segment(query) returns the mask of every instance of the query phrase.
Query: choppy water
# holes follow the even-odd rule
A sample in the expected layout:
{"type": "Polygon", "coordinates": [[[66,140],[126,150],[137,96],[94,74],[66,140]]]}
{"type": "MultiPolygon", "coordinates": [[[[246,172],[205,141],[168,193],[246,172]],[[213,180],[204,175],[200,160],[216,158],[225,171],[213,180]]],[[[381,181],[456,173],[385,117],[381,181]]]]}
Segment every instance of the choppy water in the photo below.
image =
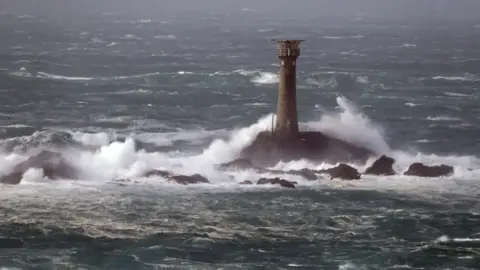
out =
{"type": "MultiPolygon", "coordinates": [[[[60,149],[82,170],[82,180],[50,182],[37,169],[27,172],[19,186],[0,186],[0,268],[13,269],[439,269],[476,269],[480,263],[480,159],[480,68],[480,22],[467,18],[453,20],[383,20],[353,15],[347,19],[327,19],[307,16],[281,20],[267,10],[237,9],[226,12],[172,12],[161,17],[127,15],[113,11],[91,10],[87,19],[50,14],[4,10],[0,8],[0,116],[1,174],[6,173],[37,148],[60,149]],[[363,176],[362,180],[345,183],[326,179],[310,182],[291,176],[299,185],[295,191],[274,187],[239,187],[238,182],[257,179],[262,176],[252,171],[218,172],[213,165],[231,160],[259,132],[269,128],[276,101],[277,63],[271,38],[286,36],[306,39],[299,62],[298,94],[299,112],[303,128],[315,129],[397,158],[396,171],[401,172],[414,161],[455,166],[454,176],[437,179],[423,179],[402,176],[384,177],[363,176]],[[187,187],[163,183],[162,179],[137,177],[151,168],[171,169],[180,173],[200,173],[208,177],[212,184],[187,187]],[[127,177],[134,179],[135,183],[120,186],[111,180],[127,177]]],[[[331,165],[297,161],[277,164],[277,169],[323,168],[331,165]]]]}

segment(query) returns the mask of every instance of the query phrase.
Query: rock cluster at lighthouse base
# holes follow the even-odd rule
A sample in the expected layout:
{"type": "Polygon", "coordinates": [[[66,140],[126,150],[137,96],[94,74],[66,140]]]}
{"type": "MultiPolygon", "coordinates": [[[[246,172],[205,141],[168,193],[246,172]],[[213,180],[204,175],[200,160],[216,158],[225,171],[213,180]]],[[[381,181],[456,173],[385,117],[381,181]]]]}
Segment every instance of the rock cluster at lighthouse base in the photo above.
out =
{"type": "Polygon", "coordinates": [[[318,161],[331,163],[344,162],[364,162],[376,154],[364,148],[358,147],[343,141],[329,137],[320,132],[307,131],[309,132],[299,132],[296,136],[282,137],[270,132],[263,132],[259,133],[254,141],[242,151],[241,156],[263,166],[273,165],[281,161],[287,162],[292,160],[307,159],[314,161],[318,161]]]}

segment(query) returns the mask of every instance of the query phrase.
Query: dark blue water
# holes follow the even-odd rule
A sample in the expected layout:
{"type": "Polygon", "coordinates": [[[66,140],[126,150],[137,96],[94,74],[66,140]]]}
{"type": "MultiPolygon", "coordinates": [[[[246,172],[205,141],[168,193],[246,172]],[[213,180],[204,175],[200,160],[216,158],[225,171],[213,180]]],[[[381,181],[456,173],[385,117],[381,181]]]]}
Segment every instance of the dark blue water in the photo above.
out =
{"type": "MultiPolygon", "coordinates": [[[[339,17],[313,15],[283,17],[266,8],[223,7],[214,10],[173,8],[149,13],[148,5],[140,7],[112,6],[76,10],[63,4],[54,8],[49,5],[10,5],[0,9],[0,117],[1,175],[39,149],[61,149],[82,172],[82,179],[53,182],[44,178],[41,170],[28,170],[19,186],[0,186],[0,268],[13,269],[422,269],[477,269],[480,264],[479,194],[480,156],[480,21],[474,17],[441,15],[412,19],[353,13],[339,17]],[[300,183],[295,191],[274,187],[239,187],[238,182],[265,176],[252,171],[218,172],[213,165],[231,160],[259,132],[271,127],[271,113],[275,111],[278,63],[271,38],[306,38],[298,64],[298,105],[302,128],[315,129],[396,158],[396,170],[401,173],[414,161],[455,166],[454,175],[434,180],[400,176],[384,177],[363,176],[361,180],[348,183],[326,179],[310,182],[296,176],[286,176],[300,183]],[[164,183],[163,179],[138,177],[149,168],[171,169],[180,173],[202,173],[213,184],[187,187],[164,183]],[[118,185],[113,179],[132,178],[132,183],[118,185]]],[[[298,161],[276,165],[280,169],[321,168],[329,165],[298,161]]],[[[351,164],[362,170],[365,165],[351,164]]]]}

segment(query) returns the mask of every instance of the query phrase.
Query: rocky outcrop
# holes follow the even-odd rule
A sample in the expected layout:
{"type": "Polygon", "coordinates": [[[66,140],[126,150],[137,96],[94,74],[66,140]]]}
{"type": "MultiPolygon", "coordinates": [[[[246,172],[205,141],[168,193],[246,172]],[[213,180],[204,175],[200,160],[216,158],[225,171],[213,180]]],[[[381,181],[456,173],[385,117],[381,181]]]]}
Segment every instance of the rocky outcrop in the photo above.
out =
{"type": "Polygon", "coordinates": [[[444,165],[445,164],[434,166],[428,166],[421,163],[415,163],[411,164],[406,172],[404,172],[404,175],[414,176],[427,177],[433,177],[448,176],[452,174],[453,174],[454,170],[452,166],[444,165]]]}
{"type": "Polygon", "coordinates": [[[17,164],[9,174],[1,176],[0,179],[0,183],[9,184],[19,184],[25,172],[32,168],[37,168],[43,170],[45,176],[52,180],[61,179],[74,179],[78,178],[78,170],[67,162],[67,160],[63,157],[61,153],[48,151],[43,151],[38,154],[29,158],[25,161],[17,164]]]}
{"type": "Polygon", "coordinates": [[[167,178],[171,181],[173,181],[179,184],[186,185],[191,184],[206,183],[210,183],[207,178],[206,178],[199,174],[195,174],[190,176],[184,175],[175,175],[169,178],[167,178]]]}
{"type": "Polygon", "coordinates": [[[253,169],[257,170],[260,168],[255,167],[251,160],[244,158],[240,158],[230,162],[224,163],[217,165],[217,168],[220,170],[242,170],[253,169]]]}
{"type": "Polygon", "coordinates": [[[224,163],[217,165],[217,169],[224,171],[229,170],[245,170],[252,169],[259,173],[287,174],[292,175],[296,175],[301,176],[306,179],[312,181],[317,179],[317,176],[314,171],[306,169],[298,170],[291,170],[287,171],[279,170],[274,170],[263,168],[256,166],[253,162],[248,159],[244,158],[240,158],[230,162],[224,163]]]}
{"type": "Polygon", "coordinates": [[[257,181],[257,185],[264,185],[266,184],[279,185],[283,187],[290,188],[295,188],[295,186],[296,182],[289,181],[284,179],[276,178],[261,178],[257,181]]]}
{"type": "Polygon", "coordinates": [[[393,163],[394,165],[395,161],[393,158],[383,155],[381,157],[374,162],[371,166],[367,168],[364,174],[377,175],[394,175],[396,174],[394,170],[393,169],[393,163]]]}
{"type": "Polygon", "coordinates": [[[343,163],[333,168],[317,171],[320,173],[325,173],[330,175],[331,179],[340,178],[338,179],[349,180],[356,180],[360,179],[361,174],[354,168],[346,164],[343,164],[343,163]]]}
{"type": "Polygon", "coordinates": [[[173,174],[172,172],[161,170],[152,170],[145,172],[143,176],[146,177],[158,176],[166,178],[172,176],[173,174]]]}
{"type": "Polygon", "coordinates": [[[306,159],[318,162],[338,163],[339,162],[366,162],[370,157],[375,156],[373,152],[365,148],[359,147],[338,139],[330,137],[320,132],[299,132],[297,135],[289,137],[281,137],[269,132],[260,132],[252,143],[242,150],[241,157],[249,159],[255,164],[259,164],[263,167],[272,166],[281,161],[289,162],[293,160],[306,159]]]}
{"type": "Polygon", "coordinates": [[[199,174],[189,175],[191,176],[185,175],[177,175],[173,173],[168,171],[158,170],[152,170],[147,172],[143,175],[146,177],[158,176],[162,177],[166,179],[170,182],[174,182],[183,185],[195,184],[204,183],[210,183],[208,179],[199,174]]]}
{"type": "Polygon", "coordinates": [[[253,182],[249,180],[246,180],[239,183],[241,185],[253,185],[253,182]]]}

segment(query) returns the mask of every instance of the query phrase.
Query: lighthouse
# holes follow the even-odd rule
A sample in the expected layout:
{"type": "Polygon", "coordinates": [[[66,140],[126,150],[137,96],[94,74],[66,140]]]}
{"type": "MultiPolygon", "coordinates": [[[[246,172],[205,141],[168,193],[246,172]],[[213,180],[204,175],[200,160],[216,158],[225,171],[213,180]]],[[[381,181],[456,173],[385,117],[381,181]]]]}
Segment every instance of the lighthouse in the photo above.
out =
{"type": "Polygon", "coordinates": [[[273,40],[277,42],[276,54],[280,61],[279,83],[277,107],[277,115],[275,129],[275,135],[282,137],[293,137],[297,136],[299,131],[298,126],[297,108],[296,99],[296,65],[297,59],[300,55],[300,44],[303,40],[273,40]]]}
{"type": "Polygon", "coordinates": [[[296,72],[297,60],[300,55],[300,44],[303,40],[273,40],[277,42],[276,51],[276,55],[280,61],[278,95],[276,115],[277,115],[275,126],[272,131],[266,131],[260,132],[252,142],[241,151],[240,157],[248,159],[253,163],[262,166],[273,166],[277,164],[281,161],[285,162],[295,160],[305,159],[313,161],[332,163],[365,161],[374,154],[368,149],[351,144],[337,138],[331,137],[319,131],[303,131],[299,130],[296,99],[296,72]]]}

